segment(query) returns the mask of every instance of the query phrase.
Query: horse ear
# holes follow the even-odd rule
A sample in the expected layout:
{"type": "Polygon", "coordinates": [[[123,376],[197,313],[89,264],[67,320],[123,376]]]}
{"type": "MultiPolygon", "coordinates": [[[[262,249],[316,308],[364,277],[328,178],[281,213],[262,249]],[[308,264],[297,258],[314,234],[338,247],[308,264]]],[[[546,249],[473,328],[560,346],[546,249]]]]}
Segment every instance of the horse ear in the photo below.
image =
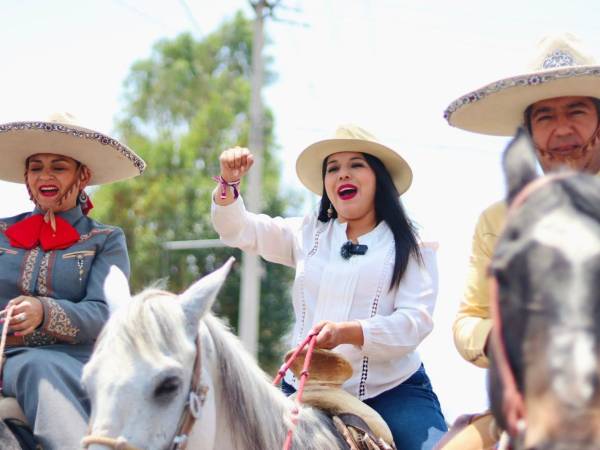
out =
{"type": "Polygon", "coordinates": [[[131,300],[131,297],[129,285],[126,275],[116,266],[112,265],[106,278],[103,287],[106,301],[108,303],[111,314],[123,305],[131,300]]]}
{"type": "Polygon", "coordinates": [[[515,136],[506,149],[503,156],[503,167],[505,175],[507,187],[507,202],[510,203],[518,193],[530,182],[538,177],[537,166],[537,160],[534,145],[527,131],[521,127],[518,130],[515,136]]]}
{"type": "Polygon", "coordinates": [[[216,298],[217,294],[225,280],[236,258],[230,257],[226,263],[220,268],[198,280],[183,293],[178,296],[186,317],[186,325],[190,335],[195,335],[198,328],[198,322],[206,312],[210,310],[216,298]]]}

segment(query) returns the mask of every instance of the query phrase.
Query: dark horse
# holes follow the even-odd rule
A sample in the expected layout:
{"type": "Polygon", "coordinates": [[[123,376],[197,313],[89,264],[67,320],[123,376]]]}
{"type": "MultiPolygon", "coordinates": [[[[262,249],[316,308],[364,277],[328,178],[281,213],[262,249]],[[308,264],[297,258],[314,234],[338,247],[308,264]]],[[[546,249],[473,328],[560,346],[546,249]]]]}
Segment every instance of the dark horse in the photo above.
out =
{"type": "Polygon", "coordinates": [[[559,450],[600,450],[600,177],[566,172],[544,177],[538,177],[533,146],[526,132],[520,131],[504,153],[504,168],[508,189],[507,202],[510,206],[506,227],[497,244],[490,271],[497,294],[497,303],[492,299],[492,315],[496,317],[492,337],[492,362],[490,372],[490,400],[493,413],[500,426],[511,434],[512,449],[559,450]]]}

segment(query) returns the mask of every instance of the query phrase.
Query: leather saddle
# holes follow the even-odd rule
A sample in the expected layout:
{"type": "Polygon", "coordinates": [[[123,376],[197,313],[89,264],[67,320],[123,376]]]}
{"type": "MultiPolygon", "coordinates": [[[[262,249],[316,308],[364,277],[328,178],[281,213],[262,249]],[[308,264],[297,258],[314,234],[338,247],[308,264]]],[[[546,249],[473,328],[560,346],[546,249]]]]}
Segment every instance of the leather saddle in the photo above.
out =
{"type": "Polygon", "coordinates": [[[19,404],[15,398],[11,397],[6,397],[0,394],[0,420],[11,419],[17,419],[27,424],[27,420],[19,404]]]}
{"type": "Polygon", "coordinates": [[[42,450],[42,447],[34,436],[30,426],[21,407],[15,398],[11,397],[6,397],[0,394],[0,449],[5,450],[42,450]]]}
{"type": "MultiPolygon", "coordinates": [[[[342,384],[352,376],[352,367],[346,359],[337,353],[329,350],[321,349],[315,349],[312,357],[309,371],[310,375],[305,384],[302,402],[322,410],[331,417],[336,428],[351,450],[392,450],[396,449],[391,431],[381,416],[373,409],[352,395],[341,388],[342,384]]],[[[296,377],[300,378],[306,351],[302,351],[293,362],[290,368],[296,377]]],[[[291,355],[292,350],[285,357],[286,361],[291,355]]]]}

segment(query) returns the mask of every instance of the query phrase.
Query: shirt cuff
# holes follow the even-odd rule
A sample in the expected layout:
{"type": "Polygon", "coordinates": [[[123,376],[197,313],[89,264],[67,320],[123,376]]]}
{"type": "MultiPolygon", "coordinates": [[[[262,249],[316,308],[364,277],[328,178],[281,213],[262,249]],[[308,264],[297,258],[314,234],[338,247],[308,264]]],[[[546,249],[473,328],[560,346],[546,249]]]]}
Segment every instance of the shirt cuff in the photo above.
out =
{"type": "Polygon", "coordinates": [[[245,211],[245,207],[241,194],[231,203],[227,205],[220,205],[216,203],[214,199],[214,195],[211,195],[211,207],[212,211],[218,211],[220,215],[239,213],[241,211],[245,211]]]}
{"type": "Polygon", "coordinates": [[[457,348],[463,357],[468,361],[479,367],[485,368],[489,368],[489,360],[484,351],[492,327],[492,323],[491,319],[479,319],[470,330],[461,330],[462,337],[467,336],[467,339],[461,339],[460,335],[455,336],[457,348]]]}
{"type": "Polygon", "coordinates": [[[72,343],[76,342],[80,329],[72,323],[71,319],[67,311],[64,310],[58,301],[48,297],[38,297],[42,304],[44,312],[44,319],[40,331],[48,335],[52,336],[61,341],[72,343]]]}
{"type": "Polygon", "coordinates": [[[377,344],[373,344],[371,325],[370,321],[366,319],[360,319],[356,320],[361,326],[363,334],[363,346],[354,346],[366,357],[379,347],[377,344]]]}
{"type": "Polygon", "coordinates": [[[246,209],[242,197],[240,196],[229,205],[218,205],[212,199],[211,216],[214,228],[220,236],[222,240],[237,236],[238,233],[243,229],[243,225],[239,224],[244,222],[246,215],[246,209]]]}

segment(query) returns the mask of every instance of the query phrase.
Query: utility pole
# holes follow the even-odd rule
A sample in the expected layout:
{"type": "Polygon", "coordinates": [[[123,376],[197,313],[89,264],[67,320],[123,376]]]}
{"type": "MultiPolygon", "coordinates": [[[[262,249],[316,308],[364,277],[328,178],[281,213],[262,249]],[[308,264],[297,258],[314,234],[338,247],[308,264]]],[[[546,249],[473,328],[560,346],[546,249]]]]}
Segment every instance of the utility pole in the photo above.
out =
{"type": "MultiPolygon", "coordinates": [[[[264,119],[262,97],[262,89],[264,77],[263,51],[264,41],[264,29],[265,13],[272,7],[267,0],[249,0],[255,12],[253,35],[251,86],[249,149],[254,156],[254,163],[246,178],[247,185],[244,191],[244,199],[249,212],[261,213],[262,182],[264,139],[264,119]]],[[[258,256],[244,253],[242,257],[242,266],[238,329],[240,338],[245,347],[252,355],[257,356],[260,294],[262,267],[258,256]]]]}

